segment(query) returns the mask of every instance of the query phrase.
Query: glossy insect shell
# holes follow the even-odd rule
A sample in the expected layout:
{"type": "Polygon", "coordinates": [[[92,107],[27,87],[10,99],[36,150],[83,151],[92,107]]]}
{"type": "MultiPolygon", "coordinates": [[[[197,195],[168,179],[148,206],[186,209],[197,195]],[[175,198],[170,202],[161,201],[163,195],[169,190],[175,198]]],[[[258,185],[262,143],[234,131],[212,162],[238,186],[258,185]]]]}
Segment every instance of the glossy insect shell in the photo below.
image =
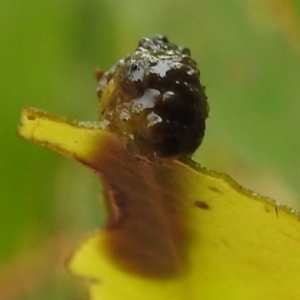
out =
{"type": "Polygon", "coordinates": [[[207,98],[204,91],[204,87],[200,84],[200,75],[195,62],[190,56],[190,52],[187,48],[179,47],[169,42],[165,36],[157,36],[152,39],[142,38],[136,51],[128,55],[109,70],[102,75],[99,83],[98,94],[101,99],[99,107],[101,116],[109,125],[109,129],[117,133],[120,138],[124,139],[133,150],[141,155],[163,157],[174,157],[193,153],[201,143],[205,129],[205,120],[208,115],[208,107],[207,98]]]}

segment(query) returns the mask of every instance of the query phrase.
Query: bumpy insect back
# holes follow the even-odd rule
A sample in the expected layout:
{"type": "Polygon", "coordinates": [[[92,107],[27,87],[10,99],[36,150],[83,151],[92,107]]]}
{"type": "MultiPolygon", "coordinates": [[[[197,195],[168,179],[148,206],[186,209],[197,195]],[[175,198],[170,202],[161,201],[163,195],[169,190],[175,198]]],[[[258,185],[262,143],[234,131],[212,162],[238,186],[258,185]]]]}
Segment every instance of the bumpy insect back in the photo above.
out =
{"type": "Polygon", "coordinates": [[[141,39],[137,50],[119,61],[109,70],[102,75],[99,82],[98,95],[101,99],[99,108],[102,119],[108,123],[111,130],[117,133],[120,138],[124,139],[133,150],[142,155],[164,157],[185,155],[192,154],[200,145],[204,135],[205,127],[205,120],[208,115],[208,104],[204,89],[200,82],[200,74],[195,61],[191,57],[189,49],[177,46],[169,42],[167,38],[159,35],[152,39],[146,38],[141,39]]]}

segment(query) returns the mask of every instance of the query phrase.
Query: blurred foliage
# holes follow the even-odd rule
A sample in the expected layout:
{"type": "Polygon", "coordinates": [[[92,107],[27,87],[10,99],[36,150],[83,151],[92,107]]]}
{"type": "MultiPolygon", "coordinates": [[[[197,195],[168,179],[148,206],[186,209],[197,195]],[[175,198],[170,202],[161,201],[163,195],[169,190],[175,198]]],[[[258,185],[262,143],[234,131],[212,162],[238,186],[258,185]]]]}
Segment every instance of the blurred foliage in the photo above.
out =
{"type": "Polygon", "coordinates": [[[299,157],[300,99],[300,6],[297,0],[250,0],[242,1],[230,0],[225,2],[204,0],[168,1],[136,1],[56,0],[49,2],[10,0],[2,0],[0,4],[0,32],[1,106],[0,113],[2,124],[0,131],[2,142],[0,161],[1,204],[0,215],[1,232],[0,263],[0,299],[83,299],[83,291],[74,290],[74,284],[63,269],[63,262],[83,235],[102,224],[102,213],[98,200],[99,185],[96,176],[83,168],[52,153],[23,141],[14,134],[19,118],[21,107],[27,105],[42,108],[57,114],[83,119],[97,119],[96,83],[92,75],[96,67],[107,68],[136,47],[138,40],[143,36],[152,36],[157,33],[166,34],[173,42],[189,47],[200,68],[202,76],[201,82],[206,85],[211,109],[205,141],[195,158],[205,165],[228,173],[241,183],[262,193],[270,195],[280,201],[297,204],[296,194],[300,192],[298,181],[299,157]]]}

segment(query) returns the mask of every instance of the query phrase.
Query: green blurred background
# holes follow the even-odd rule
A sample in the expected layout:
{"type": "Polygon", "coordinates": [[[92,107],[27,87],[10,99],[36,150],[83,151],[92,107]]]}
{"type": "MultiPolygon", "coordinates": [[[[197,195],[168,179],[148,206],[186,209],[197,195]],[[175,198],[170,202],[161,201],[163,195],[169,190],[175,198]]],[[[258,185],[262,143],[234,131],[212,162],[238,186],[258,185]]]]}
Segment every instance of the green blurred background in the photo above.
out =
{"type": "Polygon", "coordinates": [[[229,174],[245,186],[299,208],[300,186],[298,182],[300,163],[299,153],[300,105],[300,2],[296,0],[230,0],[140,1],[61,0],[43,1],[1,0],[0,5],[0,59],[1,129],[0,182],[1,186],[0,227],[0,299],[87,299],[81,283],[65,272],[64,263],[74,248],[87,233],[97,228],[102,223],[103,215],[98,201],[100,185],[93,173],[76,163],[21,139],[15,134],[22,106],[34,106],[54,113],[84,120],[97,120],[96,82],[92,74],[96,67],[107,68],[136,47],[139,38],[160,33],[167,35],[172,42],[189,47],[201,70],[201,83],[206,85],[211,109],[205,140],[194,159],[207,166],[229,174]]]}

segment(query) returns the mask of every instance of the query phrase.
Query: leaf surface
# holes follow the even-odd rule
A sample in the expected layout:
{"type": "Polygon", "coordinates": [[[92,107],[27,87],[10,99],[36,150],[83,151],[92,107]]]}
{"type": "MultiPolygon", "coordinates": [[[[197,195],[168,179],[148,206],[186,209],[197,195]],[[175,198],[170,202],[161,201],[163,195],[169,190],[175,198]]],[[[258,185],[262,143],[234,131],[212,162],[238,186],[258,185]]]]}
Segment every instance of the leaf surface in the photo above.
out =
{"type": "Polygon", "coordinates": [[[88,237],[76,251],[69,263],[70,270],[77,276],[90,279],[89,288],[92,300],[131,299],[215,299],[300,299],[300,230],[299,215],[294,211],[271,200],[257,195],[241,187],[227,176],[207,169],[187,158],[181,160],[169,159],[160,159],[149,161],[137,157],[113,134],[103,129],[97,123],[77,122],[63,118],[59,118],[37,110],[28,108],[23,111],[19,133],[23,137],[77,160],[93,169],[101,178],[105,188],[104,203],[108,213],[106,226],[88,237]]]}

